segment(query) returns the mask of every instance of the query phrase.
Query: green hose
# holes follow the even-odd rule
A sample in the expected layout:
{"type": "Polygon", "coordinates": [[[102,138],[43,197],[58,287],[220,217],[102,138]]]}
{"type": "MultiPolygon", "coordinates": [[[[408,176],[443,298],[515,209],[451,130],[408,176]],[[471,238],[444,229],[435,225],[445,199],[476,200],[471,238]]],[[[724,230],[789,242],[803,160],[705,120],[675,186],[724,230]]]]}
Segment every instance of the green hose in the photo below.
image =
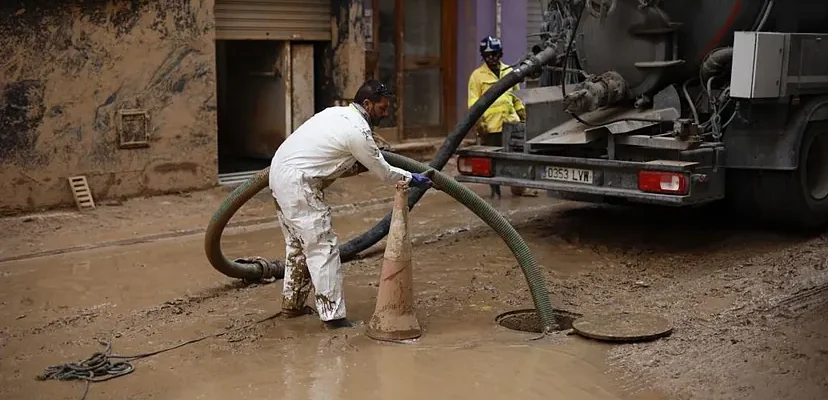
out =
{"type": "Polygon", "coordinates": [[[382,154],[390,164],[411,172],[422,173],[428,170],[434,171],[431,177],[436,188],[448,194],[473,212],[496,232],[502,238],[514,255],[526,279],[535,308],[546,332],[558,327],[555,317],[555,313],[551,303],[545,281],[527,244],[505,217],[469,188],[450,177],[435,170],[424,164],[394,153],[386,152],[382,154]]]}
{"type": "MultiPolygon", "coordinates": [[[[466,186],[424,164],[397,154],[383,151],[383,155],[389,164],[412,172],[422,173],[428,171],[436,188],[448,194],[473,212],[495,231],[506,243],[516,258],[526,279],[535,308],[546,332],[558,327],[544,279],[526,243],[518,233],[501,214],[466,186]]],[[[257,257],[232,261],[226,258],[221,251],[220,243],[223,230],[234,213],[247,201],[268,186],[269,169],[264,169],[249,180],[235,189],[223,202],[210,221],[205,236],[205,252],[212,266],[221,273],[229,277],[253,281],[282,278],[284,274],[284,264],[279,261],[268,261],[257,257]]]]}
{"type": "Polygon", "coordinates": [[[269,169],[263,169],[254,176],[233,190],[214,213],[206,229],[204,246],[206,255],[211,265],[218,271],[228,277],[257,282],[284,278],[284,264],[280,261],[269,261],[256,257],[232,261],[226,258],[221,250],[221,236],[228,222],[232,217],[245,203],[262,190],[268,187],[269,181],[269,169]]]}

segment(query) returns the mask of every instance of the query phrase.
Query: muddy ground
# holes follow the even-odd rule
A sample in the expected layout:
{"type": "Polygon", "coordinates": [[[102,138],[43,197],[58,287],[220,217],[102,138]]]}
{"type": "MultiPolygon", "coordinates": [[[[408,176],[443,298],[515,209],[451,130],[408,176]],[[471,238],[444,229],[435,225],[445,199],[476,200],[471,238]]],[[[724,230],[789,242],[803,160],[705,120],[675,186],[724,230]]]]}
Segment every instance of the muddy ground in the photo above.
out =
{"type": "MultiPolygon", "coordinates": [[[[88,398],[171,399],[407,399],[436,398],[478,399],[521,398],[625,399],[828,399],[828,270],[828,248],[825,237],[800,237],[744,226],[699,212],[585,205],[541,198],[503,198],[491,202],[517,226],[544,271],[554,306],[588,315],[614,311],[652,312],[670,319],[676,328],[671,337],[645,344],[608,345],[561,333],[536,341],[526,340],[535,335],[507,330],[492,322],[498,313],[532,306],[523,275],[504,243],[470,213],[442,194],[428,194],[411,215],[416,257],[414,273],[418,317],[426,332],[416,343],[392,344],[371,341],[359,329],[325,332],[314,315],[288,321],[275,319],[244,327],[279,311],[280,283],[247,285],[225,278],[213,270],[204,258],[202,229],[226,191],[216,190],[179,197],[144,199],[78,216],[70,212],[2,220],[3,244],[0,267],[0,399],[72,399],[80,396],[82,384],[34,380],[47,365],[80,360],[101,349],[96,339],[111,339],[116,353],[131,354],[162,348],[194,337],[237,327],[237,331],[136,362],[133,374],[92,386],[88,398]]],[[[223,242],[227,255],[284,256],[283,241],[264,195],[242,210],[223,242]]],[[[334,188],[338,212],[333,224],[344,241],[372,225],[389,210],[390,189],[359,184],[334,188]]],[[[375,249],[366,258],[346,265],[346,296],[350,316],[367,321],[373,314],[381,252],[375,249]]]]}

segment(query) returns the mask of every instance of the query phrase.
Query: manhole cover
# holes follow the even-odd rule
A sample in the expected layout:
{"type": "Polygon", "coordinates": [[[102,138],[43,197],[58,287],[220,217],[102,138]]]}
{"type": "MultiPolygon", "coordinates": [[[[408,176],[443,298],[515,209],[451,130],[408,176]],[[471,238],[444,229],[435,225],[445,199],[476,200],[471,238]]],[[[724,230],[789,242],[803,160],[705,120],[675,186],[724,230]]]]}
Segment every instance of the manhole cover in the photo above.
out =
{"type": "Polygon", "coordinates": [[[598,340],[619,342],[647,341],[665,337],[672,333],[672,327],[669,321],[659,316],[639,313],[620,313],[616,314],[593,315],[577,319],[572,325],[573,330],[580,335],[589,338],[598,340]]]}
{"type": "MultiPolygon", "coordinates": [[[[535,309],[525,309],[507,312],[499,315],[494,319],[498,324],[508,329],[525,332],[542,333],[542,329],[540,319],[535,309]]],[[[563,310],[552,310],[559,325],[558,330],[565,330],[572,329],[573,321],[582,315],[563,310]]]]}

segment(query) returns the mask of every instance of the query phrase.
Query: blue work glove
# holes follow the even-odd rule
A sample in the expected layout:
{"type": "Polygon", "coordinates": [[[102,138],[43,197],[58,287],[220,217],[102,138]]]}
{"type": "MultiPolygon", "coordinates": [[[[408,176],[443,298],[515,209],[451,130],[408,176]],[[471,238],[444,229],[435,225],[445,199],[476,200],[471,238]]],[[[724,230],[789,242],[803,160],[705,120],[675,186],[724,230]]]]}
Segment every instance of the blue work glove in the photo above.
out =
{"type": "Polygon", "coordinates": [[[412,178],[410,182],[410,186],[422,188],[429,188],[432,184],[432,180],[422,174],[416,173],[412,173],[412,178]]]}

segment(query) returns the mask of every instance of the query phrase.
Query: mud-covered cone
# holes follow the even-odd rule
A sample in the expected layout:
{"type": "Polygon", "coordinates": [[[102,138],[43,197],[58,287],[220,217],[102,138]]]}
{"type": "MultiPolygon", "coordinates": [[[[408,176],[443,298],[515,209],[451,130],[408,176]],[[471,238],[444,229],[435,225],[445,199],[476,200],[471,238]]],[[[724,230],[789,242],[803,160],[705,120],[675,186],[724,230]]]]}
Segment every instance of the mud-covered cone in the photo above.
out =
{"type": "Polygon", "coordinates": [[[409,233],[408,220],[408,187],[406,183],[401,182],[396,185],[396,190],[387,242],[380,277],[379,287],[375,311],[366,329],[366,333],[369,337],[379,340],[402,340],[418,338],[422,333],[420,325],[415,314],[413,294],[412,249],[409,233]]]}

